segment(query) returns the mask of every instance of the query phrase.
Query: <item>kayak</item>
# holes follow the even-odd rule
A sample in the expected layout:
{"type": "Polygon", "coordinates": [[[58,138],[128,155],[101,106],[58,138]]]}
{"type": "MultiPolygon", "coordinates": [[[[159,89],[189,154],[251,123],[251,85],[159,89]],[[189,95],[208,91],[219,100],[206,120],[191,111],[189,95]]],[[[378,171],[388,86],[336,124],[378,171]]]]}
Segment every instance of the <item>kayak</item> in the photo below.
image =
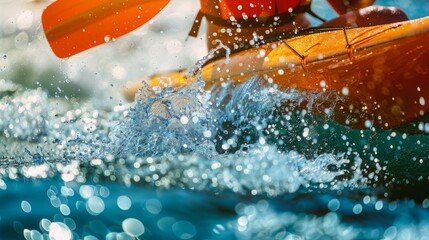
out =
{"type": "MultiPolygon", "coordinates": [[[[335,121],[356,128],[366,128],[373,126],[388,129],[402,125],[425,115],[429,110],[429,17],[419,19],[377,26],[326,30],[279,40],[231,54],[227,60],[225,56],[212,61],[202,67],[200,72],[207,89],[227,81],[232,81],[237,85],[255,76],[273,83],[281,90],[288,89],[296,89],[312,93],[325,93],[313,110],[325,115],[327,107],[333,111],[332,117],[335,121]],[[330,93],[341,97],[341,101],[336,102],[330,93]]],[[[186,70],[157,74],[145,80],[150,86],[158,86],[161,79],[169,79],[173,87],[183,86],[196,80],[197,76],[187,76],[186,70]]],[[[128,86],[124,93],[130,101],[142,83],[136,83],[128,86]]]]}

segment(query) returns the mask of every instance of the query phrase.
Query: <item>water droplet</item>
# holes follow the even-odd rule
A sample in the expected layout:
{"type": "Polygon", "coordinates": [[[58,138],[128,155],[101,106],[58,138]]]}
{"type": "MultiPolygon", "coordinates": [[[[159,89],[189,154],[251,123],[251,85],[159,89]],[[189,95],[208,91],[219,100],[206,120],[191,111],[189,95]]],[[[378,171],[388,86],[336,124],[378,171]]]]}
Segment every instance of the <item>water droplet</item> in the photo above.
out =
{"type": "MultiPolygon", "coordinates": [[[[83,240],[100,240],[96,237],[91,235],[88,235],[84,237],[83,240]]],[[[120,238],[118,239],[122,239],[124,238],[120,238]]]]}
{"type": "Polygon", "coordinates": [[[24,229],[24,230],[23,234],[25,239],[27,240],[31,240],[32,239],[31,236],[31,231],[27,229],[24,229]]]}
{"type": "Polygon", "coordinates": [[[370,120],[366,120],[364,124],[367,129],[368,127],[368,129],[372,127],[372,122],[370,120]]]}
{"type": "Polygon", "coordinates": [[[24,212],[26,213],[30,213],[32,210],[32,208],[29,202],[25,201],[22,201],[21,203],[21,207],[24,212]]]}
{"type": "Polygon", "coordinates": [[[384,231],[384,237],[387,239],[395,239],[397,235],[397,228],[394,226],[392,226],[388,228],[384,231]]]}
{"type": "Polygon", "coordinates": [[[122,223],[122,227],[125,233],[126,233],[134,237],[137,237],[141,235],[145,232],[145,229],[143,224],[140,220],[133,218],[127,218],[129,219],[125,219],[122,223]]]}
{"type": "Polygon", "coordinates": [[[22,49],[27,47],[29,42],[29,37],[27,33],[25,32],[21,32],[15,36],[15,47],[19,49],[22,49]]]}
{"type": "Polygon", "coordinates": [[[192,119],[193,124],[194,123],[198,123],[199,122],[199,118],[196,116],[195,115],[192,119]]]}
{"type": "Polygon", "coordinates": [[[50,239],[61,240],[67,240],[72,238],[72,234],[68,226],[63,223],[59,222],[53,222],[55,223],[51,223],[49,227],[49,235],[50,239]]]}
{"type": "Polygon", "coordinates": [[[82,198],[88,199],[93,196],[94,196],[94,187],[92,186],[86,185],[82,185],[79,189],[79,194],[80,194],[82,198]]]}
{"type": "Polygon", "coordinates": [[[71,215],[70,214],[71,212],[69,206],[64,204],[61,204],[60,207],[60,212],[65,216],[71,215]]]}
{"type": "Polygon", "coordinates": [[[109,35],[106,35],[104,38],[105,43],[106,42],[109,42],[111,39],[109,35]]]}
{"type": "Polygon", "coordinates": [[[131,199],[127,196],[119,196],[117,200],[117,204],[120,209],[126,211],[124,210],[128,210],[130,209],[132,204],[131,199]]]}
{"type": "Polygon", "coordinates": [[[429,208],[429,199],[424,199],[422,203],[423,208],[429,208]]]}
{"type": "Polygon", "coordinates": [[[246,217],[245,216],[241,216],[243,217],[240,217],[237,221],[238,224],[242,226],[243,226],[247,225],[248,221],[246,217]]]}
{"type": "Polygon", "coordinates": [[[225,231],[225,227],[223,225],[219,224],[218,224],[213,228],[213,232],[218,235],[225,231]]]}
{"type": "Polygon", "coordinates": [[[369,204],[371,200],[372,199],[368,196],[365,196],[363,199],[363,203],[365,204],[369,204]]]}
{"type": "Polygon", "coordinates": [[[361,213],[362,211],[362,205],[360,204],[356,204],[353,208],[353,213],[357,215],[361,213]]]}
{"type": "Polygon", "coordinates": [[[180,119],[180,122],[185,125],[188,124],[189,120],[190,119],[186,116],[182,116],[180,119]]]}
{"type": "Polygon", "coordinates": [[[159,214],[162,210],[162,205],[160,201],[156,199],[150,199],[146,201],[146,207],[147,211],[154,215],[159,214]]]}
{"type": "Polygon", "coordinates": [[[34,240],[43,240],[43,236],[39,231],[35,230],[31,230],[30,235],[31,235],[31,239],[34,240]]]}
{"type": "Polygon", "coordinates": [[[425,104],[425,98],[424,97],[420,97],[419,101],[420,105],[424,106],[425,104]]]}
{"type": "Polygon", "coordinates": [[[44,219],[41,220],[39,226],[40,224],[40,228],[43,232],[44,231],[48,232],[49,230],[49,226],[50,228],[51,222],[49,220],[44,218],[44,219]]]}
{"type": "Polygon", "coordinates": [[[328,206],[329,210],[333,212],[338,210],[340,207],[340,203],[338,199],[333,199],[329,201],[328,206]]]}
{"type": "Polygon", "coordinates": [[[309,134],[309,128],[305,127],[307,128],[304,128],[302,135],[304,138],[307,138],[309,134]]]}
{"type": "Polygon", "coordinates": [[[100,198],[96,196],[89,198],[86,204],[86,208],[88,212],[92,215],[97,215],[103,212],[105,208],[105,206],[104,201],[100,198]]]}
{"type": "Polygon", "coordinates": [[[30,28],[33,24],[33,12],[29,10],[23,12],[18,16],[17,21],[17,25],[18,29],[22,29],[22,30],[30,28]]]}
{"type": "Polygon", "coordinates": [[[174,218],[170,217],[162,217],[157,223],[158,228],[163,231],[168,232],[166,231],[170,231],[171,227],[176,221],[174,218]]]}
{"type": "Polygon", "coordinates": [[[212,135],[211,131],[207,130],[203,132],[204,137],[206,138],[210,138],[212,135]]]}
{"type": "Polygon", "coordinates": [[[175,235],[181,239],[188,239],[193,238],[196,234],[196,230],[193,224],[187,221],[180,221],[173,224],[172,229],[175,235]]]}
{"type": "Polygon", "coordinates": [[[377,201],[375,205],[375,209],[377,210],[381,210],[383,207],[383,202],[381,201],[377,201]]]}

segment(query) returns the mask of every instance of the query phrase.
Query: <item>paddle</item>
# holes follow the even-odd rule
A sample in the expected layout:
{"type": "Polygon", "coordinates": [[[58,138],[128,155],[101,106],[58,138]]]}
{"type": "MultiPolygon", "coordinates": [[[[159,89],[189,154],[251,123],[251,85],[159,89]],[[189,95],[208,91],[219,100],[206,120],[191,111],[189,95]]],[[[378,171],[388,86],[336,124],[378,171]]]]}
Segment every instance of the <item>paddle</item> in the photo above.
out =
{"type": "Polygon", "coordinates": [[[54,2],[45,9],[42,15],[42,24],[48,41],[55,55],[61,58],[66,58],[96,46],[106,43],[134,30],[147,22],[164,8],[168,4],[169,0],[59,0],[54,2]]]}

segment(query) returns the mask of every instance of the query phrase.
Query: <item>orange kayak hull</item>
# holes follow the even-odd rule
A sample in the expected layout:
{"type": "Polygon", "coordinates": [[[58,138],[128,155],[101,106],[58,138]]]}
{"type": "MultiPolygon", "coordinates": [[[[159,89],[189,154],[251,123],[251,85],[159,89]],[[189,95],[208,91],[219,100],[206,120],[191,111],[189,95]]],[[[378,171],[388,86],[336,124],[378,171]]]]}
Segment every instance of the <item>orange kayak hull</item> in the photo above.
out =
{"type": "MultiPolygon", "coordinates": [[[[204,66],[200,71],[208,89],[225,81],[233,81],[237,84],[256,76],[272,81],[280,89],[288,89],[292,88],[307,91],[333,93],[341,97],[341,102],[335,102],[328,98],[321,98],[315,110],[324,114],[327,108],[332,109],[334,119],[343,124],[358,128],[364,128],[370,125],[388,129],[404,124],[428,113],[429,109],[429,17],[405,22],[362,28],[342,29],[311,34],[274,42],[240,52],[231,55],[228,63],[224,57],[204,66]]],[[[196,77],[186,77],[184,73],[180,74],[175,73],[161,74],[148,79],[148,84],[157,85],[160,77],[170,78],[172,84],[178,86],[194,81],[196,77]]]]}

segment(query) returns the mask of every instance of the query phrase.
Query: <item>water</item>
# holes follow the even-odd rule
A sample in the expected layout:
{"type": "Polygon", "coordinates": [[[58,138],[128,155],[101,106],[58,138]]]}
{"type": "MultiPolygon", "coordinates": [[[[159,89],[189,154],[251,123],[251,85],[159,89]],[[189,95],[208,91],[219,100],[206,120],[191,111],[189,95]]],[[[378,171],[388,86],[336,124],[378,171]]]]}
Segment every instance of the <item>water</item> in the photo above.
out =
{"type": "MultiPolygon", "coordinates": [[[[429,231],[429,196],[427,192],[429,177],[429,137],[425,118],[399,129],[383,130],[372,128],[364,130],[351,129],[312,113],[310,104],[303,110],[290,110],[280,106],[285,100],[295,105],[318,96],[293,90],[280,92],[259,78],[253,78],[238,87],[227,85],[221,89],[203,90],[204,83],[200,80],[183,89],[161,89],[146,87],[139,93],[142,98],[134,103],[123,103],[103,96],[117,90],[108,85],[109,92],[88,97],[75,89],[84,87],[88,79],[101,80],[111,75],[119,81],[124,70],[132,68],[132,64],[118,58],[118,67],[102,69],[92,60],[61,62],[59,69],[72,71],[65,81],[74,86],[71,90],[58,86],[47,88],[43,82],[33,88],[20,81],[26,87],[6,81],[0,83],[0,177],[0,233],[2,239],[68,239],[331,239],[426,239],[429,231]],[[94,79],[89,71],[76,77],[73,69],[84,64],[96,71],[94,79]]],[[[10,64],[16,53],[25,54],[33,49],[16,50],[24,46],[17,45],[15,50],[5,47],[7,51],[4,79],[13,78],[16,70],[10,64]]],[[[25,74],[35,78],[44,69],[40,67],[25,74]]],[[[25,29],[27,21],[23,17],[21,29],[25,29]]],[[[413,10],[413,6],[405,4],[404,8],[413,10]]],[[[45,63],[54,61],[42,57],[45,63]]],[[[4,40],[12,35],[4,34],[4,40]]]]}

